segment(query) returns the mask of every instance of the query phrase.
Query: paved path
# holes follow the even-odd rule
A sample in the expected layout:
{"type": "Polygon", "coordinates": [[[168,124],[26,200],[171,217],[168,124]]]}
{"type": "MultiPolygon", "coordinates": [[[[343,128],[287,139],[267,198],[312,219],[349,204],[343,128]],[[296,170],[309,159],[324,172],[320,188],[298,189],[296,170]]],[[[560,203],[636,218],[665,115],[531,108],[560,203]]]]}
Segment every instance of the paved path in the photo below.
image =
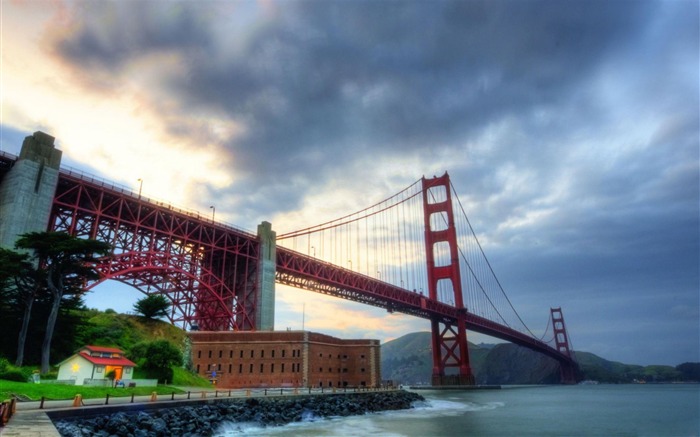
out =
{"type": "MultiPolygon", "coordinates": [[[[52,401],[45,401],[43,405],[40,401],[18,402],[16,406],[16,412],[5,427],[0,427],[0,436],[5,437],[61,437],[46,412],[77,408],[73,406],[74,400],[54,400],[52,401]]],[[[190,392],[190,399],[202,399],[202,392],[206,392],[206,399],[215,397],[214,391],[206,388],[196,387],[178,387],[179,389],[190,392]]],[[[82,400],[82,408],[101,408],[105,406],[105,398],[82,400]]],[[[107,405],[120,405],[132,403],[131,395],[126,397],[110,397],[107,405]]],[[[156,400],[187,400],[188,393],[174,395],[158,395],[156,400]]],[[[142,403],[153,403],[151,396],[134,396],[133,404],[142,403]]],[[[232,397],[240,397],[240,393],[232,393],[232,397]]],[[[225,393],[219,392],[217,397],[223,397],[225,393]]]]}

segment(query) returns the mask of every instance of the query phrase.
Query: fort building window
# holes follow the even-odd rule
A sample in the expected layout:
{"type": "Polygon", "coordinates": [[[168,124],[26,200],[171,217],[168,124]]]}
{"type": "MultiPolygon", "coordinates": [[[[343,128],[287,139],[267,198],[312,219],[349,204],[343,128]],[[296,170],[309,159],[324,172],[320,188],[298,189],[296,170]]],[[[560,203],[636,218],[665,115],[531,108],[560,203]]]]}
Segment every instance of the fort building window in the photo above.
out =
{"type": "Polygon", "coordinates": [[[253,365],[252,362],[249,366],[249,373],[253,373],[253,365]]]}
{"type": "Polygon", "coordinates": [[[240,350],[240,358],[243,358],[243,350],[240,350]]]}
{"type": "Polygon", "coordinates": [[[198,351],[198,358],[201,358],[201,351],[202,350],[198,351]]]}
{"type": "Polygon", "coordinates": [[[223,355],[223,351],[221,349],[219,352],[219,358],[222,358],[223,355]]]}
{"type": "Polygon", "coordinates": [[[212,352],[210,349],[208,352],[208,358],[211,358],[212,356],[212,352]]]}

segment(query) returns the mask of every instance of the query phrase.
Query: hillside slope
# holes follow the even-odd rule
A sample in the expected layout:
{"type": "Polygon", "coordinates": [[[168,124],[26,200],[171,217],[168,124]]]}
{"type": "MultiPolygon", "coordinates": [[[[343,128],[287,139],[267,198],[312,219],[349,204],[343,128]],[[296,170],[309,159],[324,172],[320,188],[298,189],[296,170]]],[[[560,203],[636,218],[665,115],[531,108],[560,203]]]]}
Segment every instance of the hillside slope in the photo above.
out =
{"type": "Polygon", "coordinates": [[[167,322],[159,320],[151,320],[141,316],[122,314],[111,312],[101,312],[93,310],[82,311],[83,327],[78,334],[76,340],[81,345],[90,344],[104,346],[116,346],[126,351],[139,342],[163,339],[167,340],[179,347],[183,346],[186,336],[185,331],[167,322]]]}

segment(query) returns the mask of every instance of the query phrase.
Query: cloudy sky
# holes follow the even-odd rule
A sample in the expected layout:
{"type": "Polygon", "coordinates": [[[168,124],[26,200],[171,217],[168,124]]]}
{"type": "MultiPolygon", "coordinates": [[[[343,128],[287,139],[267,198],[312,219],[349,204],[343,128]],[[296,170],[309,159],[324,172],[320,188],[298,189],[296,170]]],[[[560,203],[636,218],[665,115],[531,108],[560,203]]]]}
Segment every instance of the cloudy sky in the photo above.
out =
{"type": "MultiPolygon", "coordinates": [[[[141,177],[145,195],[207,213],[216,204],[216,218],[251,231],[265,219],[281,234],[359,210],[398,191],[421,177],[448,172],[505,290],[529,326],[544,330],[549,308],[562,306],[574,347],[614,360],[639,364],[675,364],[700,360],[699,267],[699,7],[697,1],[312,1],[94,2],[1,0],[1,150],[18,154],[23,137],[39,129],[55,136],[65,164],[136,190],[141,177]]],[[[280,286],[277,301],[277,327],[307,328],[340,336],[389,339],[429,327],[429,323],[280,286]]],[[[128,311],[138,293],[108,282],[96,288],[87,303],[128,311]]],[[[474,334],[471,341],[494,341],[474,334]]]]}

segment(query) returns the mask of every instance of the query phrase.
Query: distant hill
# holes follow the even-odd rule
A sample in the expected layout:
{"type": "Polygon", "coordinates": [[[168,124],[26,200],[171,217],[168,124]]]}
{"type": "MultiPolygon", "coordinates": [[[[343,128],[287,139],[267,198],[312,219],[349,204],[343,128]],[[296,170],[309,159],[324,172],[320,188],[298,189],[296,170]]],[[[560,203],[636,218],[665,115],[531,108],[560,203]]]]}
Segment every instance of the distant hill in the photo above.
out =
{"type": "MultiPolygon", "coordinates": [[[[534,351],[510,343],[477,345],[469,343],[471,366],[478,384],[550,384],[559,382],[559,366],[557,361],[534,351]]],[[[381,354],[382,379],[412,385],[430,383],[432,371],[431,332],[414,332],[388,342],[382,345],[381,354]]],[[[685,363],[675,367],[669,366],[648,366],[630,365],[606,360],[589,352],[577,352],[576,356],[582,372],[581,378],[608,383],[624,383],[637,381],[656,382],[687,381],[700,381],[700,363],[685,363]]]]}

